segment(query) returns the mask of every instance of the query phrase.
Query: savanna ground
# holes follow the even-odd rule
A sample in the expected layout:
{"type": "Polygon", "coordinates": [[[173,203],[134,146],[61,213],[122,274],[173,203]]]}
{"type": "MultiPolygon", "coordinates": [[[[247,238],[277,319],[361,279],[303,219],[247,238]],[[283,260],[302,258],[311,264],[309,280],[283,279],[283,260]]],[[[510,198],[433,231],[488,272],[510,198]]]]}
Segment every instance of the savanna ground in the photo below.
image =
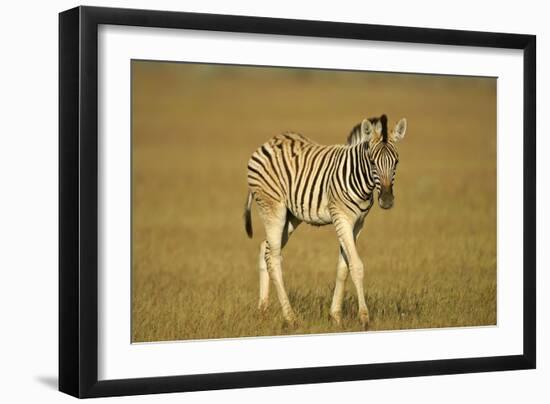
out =
{"type": "Polygon", "coordinates": [[[338,247],[333,227],[300,226],[283,252],[283,272],[289,298],[301,321],[296,329],[286,329],[273,286],[267,316],[260,316],[257,310],[258,291],[257,252],[264,230],[253,205],[254,240],[246,237],[242,216],[246,193],[246,164],[251,153],[269,137],[286,130],[297,131],[323,144],[344,143],[349,130],[363,118],[387,113],[391,126],[402,116],[408,119],[408,130],[400,146],[400,162],[394,189],[396,206],[387,212],[375,205],[366,220],[357,246],[365,265],[365,294],[371,317],[370,330],[381,330],[490,325],[496,324],[496,79],[373,73],[330,72],[261,68],[229,67],[136,61],[132,63],[133,208],[132,337],[134,342],[271,335],[360,331],[354,286],[348,278],[343,310],[343,327],[337,327],[328,320],[335,277],[338,247]]]}

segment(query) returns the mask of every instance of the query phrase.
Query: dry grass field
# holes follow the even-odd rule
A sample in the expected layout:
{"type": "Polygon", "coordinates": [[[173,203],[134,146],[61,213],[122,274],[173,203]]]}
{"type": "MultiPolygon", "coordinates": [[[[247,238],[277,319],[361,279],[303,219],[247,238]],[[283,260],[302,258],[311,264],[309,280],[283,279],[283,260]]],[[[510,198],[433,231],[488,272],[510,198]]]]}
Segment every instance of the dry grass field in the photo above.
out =
{"type": "Polygon", "coordinates": [[[371,317],[370,330],[381,330],[490,325],[496,324],[496,79],[395,74],[309,71],[267,68],[223,67],[137,61],[132,64],[133,207],[132,306],[132,342],[360,331],[354,286],[348,278],[341,328],[329,322],[329,310],[335,278],[338,246],[333,227],[300,226],[283,252],[283,270],[289,298],[301,321],[297,329],[286,328],[273,286],[267,317],[257,313],[258,286],[257,257],[264,230],[253,205],[254,240],[246,237],[242,216],[246,193],[246,164],[251,153],[269,137],[286,130],[297,131],[323,144],[344,143],[349,130],[363,118],[387,113],[391,126],[402,116],[409,120],[405,139],[399,144],[400,162],[394,189],[395,207],[387,212],[375,205],[366,220],[357,246],[365,265],[365,294],[371,317]]]}

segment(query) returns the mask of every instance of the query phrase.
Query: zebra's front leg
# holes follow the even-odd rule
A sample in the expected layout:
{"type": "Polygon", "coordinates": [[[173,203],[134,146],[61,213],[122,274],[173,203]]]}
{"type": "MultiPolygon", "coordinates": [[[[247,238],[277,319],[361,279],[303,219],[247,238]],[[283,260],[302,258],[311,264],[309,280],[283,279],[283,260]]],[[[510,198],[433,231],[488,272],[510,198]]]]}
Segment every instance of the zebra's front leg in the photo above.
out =
{"type": "Polygon", "coordinates": [[[357,252],[355,243],[354,224],[346,219],[337,219],[335,222],[336,229],[341,247],[344,253],[344,257],[348,264],[351,277],[356,289],[358,301],[358,313],[359,319],[364,328],[368,327],[369,319],[369,312],[365,300],[363,284],[364,274],[364,266],[357,252]]]}
{"type": "Polygon", "coordinates": [[[337,325],[341,325],[342,310],[342,306],[346,281],[349,273],[348,267],[343,254],[342,248],[340,246],[339,255],[337,269],[336,279],[333,298],[330,310],[330,315],[337,325]]]}

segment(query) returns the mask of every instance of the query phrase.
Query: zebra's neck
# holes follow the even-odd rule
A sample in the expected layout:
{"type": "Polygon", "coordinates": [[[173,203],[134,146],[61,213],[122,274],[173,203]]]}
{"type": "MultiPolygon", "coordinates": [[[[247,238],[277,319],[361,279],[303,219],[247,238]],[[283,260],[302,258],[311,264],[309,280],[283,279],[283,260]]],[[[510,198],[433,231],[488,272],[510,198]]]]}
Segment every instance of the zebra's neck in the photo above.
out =
{"type": "Polygon", "coordinates": [[[375,184],[372,172],[372,168],[368,156],[368,142],[362,142],[348,147],[348,152],[343,154],[343,158],[346,159],[345,166],[350,167],[346,170],[349,177],[347,181],[349,188],[359,199],[352,202],[362,202],[370,200],[375,184]]]}

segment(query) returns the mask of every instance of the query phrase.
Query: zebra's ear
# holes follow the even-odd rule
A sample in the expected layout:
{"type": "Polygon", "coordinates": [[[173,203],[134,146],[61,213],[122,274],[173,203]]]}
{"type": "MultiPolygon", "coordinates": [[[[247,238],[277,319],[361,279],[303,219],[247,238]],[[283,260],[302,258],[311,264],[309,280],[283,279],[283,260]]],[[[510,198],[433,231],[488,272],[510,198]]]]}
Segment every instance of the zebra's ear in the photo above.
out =
{"type": "Polygon", "coordinates": [[[395,126],[393,130],[391,135],[392,141],[397,142],[403,139],[404,136],[406,131],[407,126],[407,122],[406,118],[402,118],[395,126]]]}
{"type": "Polygon", "coordinates": [[[364,119],[361,124],[361,133],[363,138],[367,141],[371,141],[371,140],[375,134],[375,129],[372,124],[370,120],[366,119],[364,119]]]}
{"type": "Polygon", "coordinates": [[[377,136],[379,137],[383,134],[382,133],[383,128],[381,120],[378,120],[374,126],[374,129],[377,136]]]}

